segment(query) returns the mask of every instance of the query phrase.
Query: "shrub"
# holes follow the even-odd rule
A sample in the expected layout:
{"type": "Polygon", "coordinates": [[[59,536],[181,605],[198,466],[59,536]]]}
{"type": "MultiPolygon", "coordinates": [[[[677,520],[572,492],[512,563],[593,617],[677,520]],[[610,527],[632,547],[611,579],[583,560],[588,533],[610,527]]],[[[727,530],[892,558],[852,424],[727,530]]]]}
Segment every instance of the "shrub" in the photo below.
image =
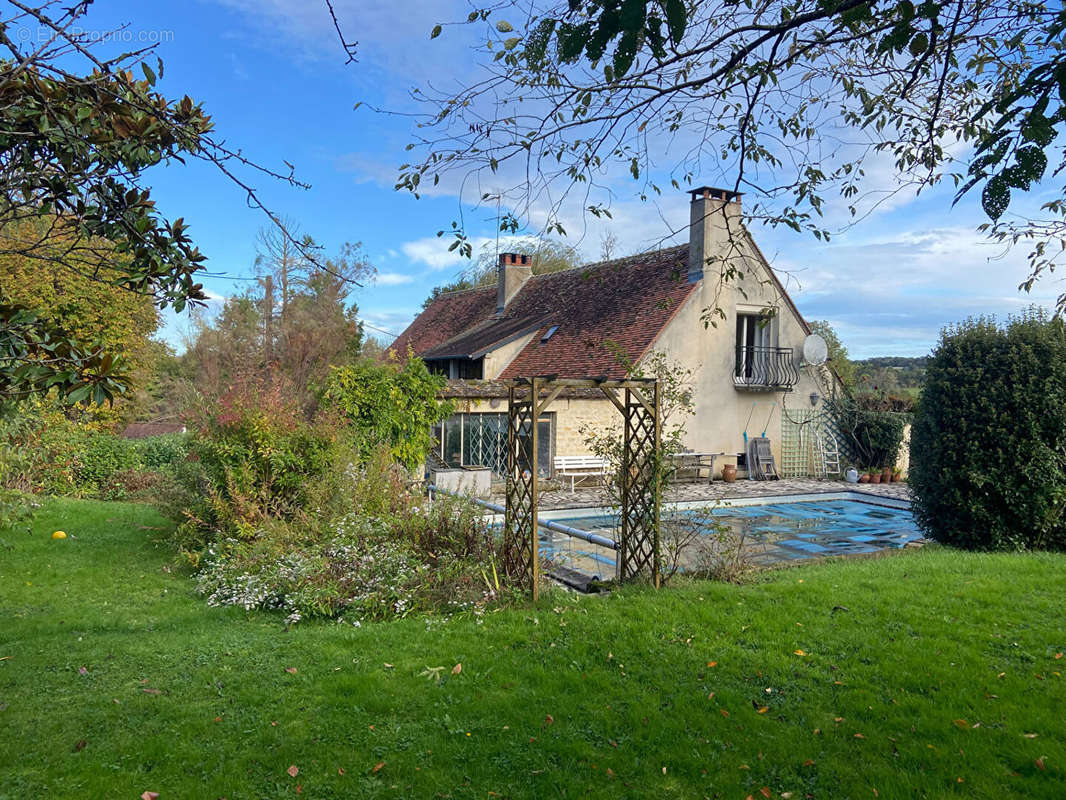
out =
{"type": "Polygon", "coordinates": [[[493,559],[493,540],[482,520],[465,530],[477,531],[477,536],[459,532],[454,503],[411,506],[404,515],[390,520],[352,513],[336,520],[327,534],[308,536],[306,530],[285,521],[270,520],[256,540],[224,539],[208,548],[198,579],[198,587],[210,605],[236,605],[248,609],[279,610],[290,624],[306,617],[342,615],[360,620],[399,617],[422,611],[452,612],[482,608],[500,599],[500,589],[487,574],[487,560],[493,559]]]}
{"type": "Polygon", "coordinates": [[[177,433],[150,436],[134,440],[131,443],[139,464],[143,468],[147,470],[159,470],[172,467],[186,459],[189,453],[188,435],[177,433]]]}
{"type": "Polygon", "coordinates": [[[133,470],[139,465],[138,455],[132,442],[110,433],[96,432],[83,432],[79,443],[74,479],[74,490],[77,495],[97,495],[116,473],[133,470]]]}
{"type": "Polygon", "coordinates": [[[841,446],[846,458],[861,470],[871,470],[894,466],[897,460],[908,416],[894,412],[875,410],[865,407],[868,403],[845,397],[827,401],[827,409],[841,437],[841,446]]]}
{"type": "Polygon", "coordinates": [[[333,368],[322,395],[323,404],[341,413],[354,427],[363,446],[372,446],[376,443],[388,443],[395,458],[410,470],[422,464],[433,442],[431,428],[451,413],[451,404],[436,399],[445,382],[443,377],[430,374],[422,360],[411,357],[401,366],[393,363],[381,364],[365,360],[349,366],[333,368]]]}
{"type": "Polygon", "coordinates": [[[199,408],[197,428],[191,442],[191,453],[202,464],[202,477],[206,478],[209,501],[202,524],[241,538],[254,537],[259,526],[269,519],[291,520],[324,512],[318,505],[336,498],[343,465],[339,464],[339,456],[344,446],[339,428],[324,416],[311,422],[304,419],[295,405],[284,401],[278,392],[246,387],[233,391],[216,402],[199,408]]]}
{"type": "Polygon", "coordinates": [[[926,382],[915,417],[911,440],[910,482],[913,489],[915,517],[926,533],[937,541],[970,549],[992,550],[1032,548],[1066,549],[1066,337],[1062,320],[1050,320],[1040,314],[1029,314],[1001,326],[989,319],[972,319],[944,331],[928,365],[926,382]]]}

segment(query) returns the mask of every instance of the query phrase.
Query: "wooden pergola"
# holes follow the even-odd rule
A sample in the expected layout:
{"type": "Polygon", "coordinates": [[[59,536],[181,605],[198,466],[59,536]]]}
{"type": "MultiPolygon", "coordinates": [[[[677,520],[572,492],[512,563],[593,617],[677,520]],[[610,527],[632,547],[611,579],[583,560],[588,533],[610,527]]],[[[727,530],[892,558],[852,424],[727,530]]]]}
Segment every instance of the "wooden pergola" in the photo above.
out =
{"type": "Polygon", "coordinates": [[[509,380],[504,548],[504,573],[530,591],[535,600],[539,594],[541,566],[538,547],[538,419],[565,389],[599,389],[615,406],[624,418],[624,444],[621,468],[621,530],[617,561],[617,575],[620,580],[647,577],[657,588],[660,584],[660,466],[661,450],[660,391],[657,379],[560,379],[554,375],[509,380]]]}

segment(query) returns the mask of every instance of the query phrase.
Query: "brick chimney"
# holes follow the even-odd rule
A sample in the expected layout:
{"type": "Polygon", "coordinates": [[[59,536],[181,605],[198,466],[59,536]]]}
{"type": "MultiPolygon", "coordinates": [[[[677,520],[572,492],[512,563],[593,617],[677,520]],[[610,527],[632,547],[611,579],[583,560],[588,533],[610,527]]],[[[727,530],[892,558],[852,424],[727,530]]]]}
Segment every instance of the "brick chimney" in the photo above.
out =
{"type": "Polygon", "coordinates": [[[532,272],[532,257],[524,254],[508,253],[500,253],[498,264],[497,314],[502,314],[508,304],[531,276],[532,272]]]}
{"type": "Polygon", "coordinates": [[[689,261],[688,275],[690,283],[701,280],[707,263],[728,257],[730,246],[730,236],[735,235],[742,229],[740,192],[704,186],[691,191],[689,261]]]}

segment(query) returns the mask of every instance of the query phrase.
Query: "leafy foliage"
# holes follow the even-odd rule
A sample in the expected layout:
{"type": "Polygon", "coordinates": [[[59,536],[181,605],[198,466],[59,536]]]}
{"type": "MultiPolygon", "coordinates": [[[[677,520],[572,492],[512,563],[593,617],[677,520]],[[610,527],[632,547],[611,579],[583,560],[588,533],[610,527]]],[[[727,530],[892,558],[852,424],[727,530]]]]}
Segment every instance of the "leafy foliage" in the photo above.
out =
{"type": "Polygon", "coordinates": [[[856,385],[856,365],[848,356],[848,352],[829,322],[825,320],[814,320],[809,323],[812,333],[820,335],[826,341],[828,348],[828,354],[827,363],[839,379],[845,391],[849,391],[856,385]]]}
{"type": "MultiPolygon", "coordinates": [[[[187,304],[205,299],[202,286],[195,278],[206,257],[195,247],[182,218],[168,219],[160,214],[145,183],[145,173],[154,166],[194,159],[208,162],[244,190],[247,201],[278,222],[235,170],[248,167],[296,185],[295,178],[261,167],[212,137],[213,124],[201,105],[187,96],[172,100],[155,90],[163,62],[147,63],[148,49],[107,58],[93,51],[109,37],[86,36],[84,19],[92,3],[81,2],[62,7],[52,2],[6,4],[0,31],[36,34],[26,37],[4,33],[0,39],[0,202],[0,255],[63,270],[124,290],[149,297],[180,312],[187,304]]],[[[0,390],[12,394],[40,393],[53,387],[75,401],[103,402],[126,390],[127,384],[118,359],[120,348],[103,349],[77,337],[76,325],[20,314],[23,306],[7,301],[7,284],[0,287],[0,390]]]]}
{"type": "Polygon", "coordinates": [[[840,435],[842,448],[847,459],[860,469],[878,470],[896,465],[907,419],[904,414],[867,408],[863,401],[846,397],[827,399],[827,408],[840,435]]]}
{"type": "Polygon", "coordinates": [[[322,397],[324,405],[340,414],[353,425],[362,443],[387,443],[397,461],[411,469],[422,463],[433,444],[431,427],[451,414],[451,403],[439,401],[437,395],[446,382],[442,376],[430,374],[423,361],[412,356],[401,365],[393,362],[382,364],[364,360],[350,366],[335,368],[327,380],[322,397]]]}
{"type": "MultiPolygon", "coordinates": [[[[476,200],[501,200],[509,210],[508,229],[533,216],[550,232],[580,204],[587,214],[605,215],[619,190],[612,176],[629,172],[635,196],[652,199],[666,187],[716,180],[744,193],[747,217],[824,238],[834,233],[822,218],[828,199],[836,193],[855,217],[867,214],[885,197],[869,178],[889,163],[894,175],[890,191],[917,190],[949,180],[964,193],[980,192],[991,236],[1004,242],[1033,241],[1027,287],[1055,266],[1066,226],[1066,203],[1060,195],[1044,206],[1051,218],[1010,221],[1005,213],[1016,196],[1063,170],[1048,152],[1066,124],[1066,58],[1062,46],[1066,14],[1057,4],[1008,0],[979,3],[955,0],[939,3],[785,0],[754,4],[719,0],[553,0],[530,8],[515,2],[482,4],[468,15],[466,23],[484,30],[481,68],[453,92],[422,85],[415,96],[425,105],[411,149],[416,155],[400,168],[396,188],[418,193],[422,185],[448,178],[467,187],[491,183],[495,191],[476,200]]],[[[469,248],[463,228],[454,222],[458,246],[469,248]]]]}
{"type": "Polygon", "coordinates": [[[1062,322],[1033,313],[1000,325],[989,319],[972,319],[944,331],[928,365],[926,385],[916,412],[911,441],[910,482],[915,494],[914,515],[928,535],[941,542],[971,549],[1066,549],[1066,333],[1062,322]]]}
{"type": "MultiPolygon", "coordinates": [[[[531,256],[531,274],[538,275],[551,273],[581,266],[584,262],[580,252],[573,246],[557,239],[545,238],[539,240],[529,239],[518,239],[507,244],[507,251],[531,256]]],[[[461,274],[456,281],[442,286],[435,287],[422,306],[426,308],[440,293],[496,285],[498,264],[495,246],[486,245],[475,263],[461,274]]]]}

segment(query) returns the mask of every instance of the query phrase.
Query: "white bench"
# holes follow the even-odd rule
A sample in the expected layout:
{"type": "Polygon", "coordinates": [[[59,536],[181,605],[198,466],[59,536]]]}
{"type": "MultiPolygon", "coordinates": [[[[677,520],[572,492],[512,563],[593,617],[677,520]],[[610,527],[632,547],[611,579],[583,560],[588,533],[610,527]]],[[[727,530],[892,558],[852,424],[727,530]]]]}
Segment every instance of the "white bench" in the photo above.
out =
{"type": "Polygon", "coordinates": [[[605,478],[607,474],[608,464],[606,459],[594,456],[556,456],[554,460],[554,467],[557,477],[571,477],[571,492],[575,493],[575,483],[577,479],[589,477],[605,478]]]}

